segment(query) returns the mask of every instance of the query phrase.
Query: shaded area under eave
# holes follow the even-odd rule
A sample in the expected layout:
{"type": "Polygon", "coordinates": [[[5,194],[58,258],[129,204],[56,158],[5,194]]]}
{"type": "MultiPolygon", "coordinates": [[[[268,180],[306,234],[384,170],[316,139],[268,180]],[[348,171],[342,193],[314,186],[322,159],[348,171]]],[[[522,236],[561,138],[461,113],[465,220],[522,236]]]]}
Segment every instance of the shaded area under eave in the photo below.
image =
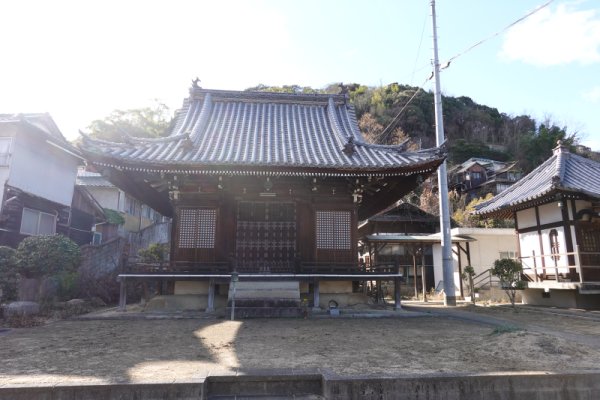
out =
{"type": "MultiPolygon", "coordinates": [[[[161,191],[156,190],[149,181],[147,174],[152,173],[156,174],[159,168],[142,164],[114,166],[116,160],[111,160],[82,149],[88,161],[97,166],[111,183],[165,216],[172,217],[174,213],[172,204],[167,190],[161,191]]],[[[445,158],[441,157],[421,165],[390,170],[371,171],[372,175],[398,174],[385,177],[383,183],[362,194],[362,201],[358,209],[358,219],[365,219],[383,210],[393,204],[399,199],[416,188],[422,181],[435,171],[445,158]]],[[[320,169],[312,171],[292,169],[288,171],[276,168],[257,170],[242,168],[235,168],[236,171],[242,169],[250,175],[289,174],[300,177],[310,177],[314,174],[333,174],[336,172],[320,169]]],[[[209,171],[187,168],[175,165],[171,167],[174,172],[170,172],[163,167],[165,173],[172,174],[205,174],[215,175],[209,171]]],[[[343,170],[336,171],[349,177],[368,175],[369,171],[343,170]]],[[[219,169],[227,176],[227,171],[224,167],[219,169]]]]}

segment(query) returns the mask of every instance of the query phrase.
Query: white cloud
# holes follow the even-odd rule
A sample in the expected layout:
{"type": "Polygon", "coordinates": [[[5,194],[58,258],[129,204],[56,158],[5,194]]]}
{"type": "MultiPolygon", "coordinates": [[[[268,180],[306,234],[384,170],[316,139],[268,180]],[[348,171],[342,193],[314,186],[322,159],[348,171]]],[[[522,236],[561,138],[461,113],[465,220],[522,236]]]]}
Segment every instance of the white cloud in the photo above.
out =
{"type": "Polygon", "coordinates": [[[585,10],[579,8],[582,2],[571,2],[558,5],[554,10],[548,7],[541,10],[524,21],[509,29],[505,35],[500,55],[504,58],[511,61],[519,60],[526,63],[538,66],[549,66],[576,63],[586,65],[600,62],[600,16],[596,10],[591,9],[585,10]]]}
{"type": "Polygon", "coordinates": [[[600,102],[600,86],[595,86],[586,91],[582,92],[582,97],[586,100],[593,103],[597,103],[600,102]]]}

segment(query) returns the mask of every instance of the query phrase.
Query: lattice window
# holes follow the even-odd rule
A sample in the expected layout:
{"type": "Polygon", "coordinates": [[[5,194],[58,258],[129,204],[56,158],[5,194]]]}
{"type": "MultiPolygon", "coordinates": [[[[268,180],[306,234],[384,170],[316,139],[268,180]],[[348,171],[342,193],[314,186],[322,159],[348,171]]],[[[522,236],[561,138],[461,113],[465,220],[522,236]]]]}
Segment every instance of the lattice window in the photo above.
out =
{"type": "Polygon", "coordinates": [[[215,243],[216,217],[217,213],[215,209],[181,209],[179,217],[179,248],[214,248],[215,243]]]}
{"type": "Polygon", "coordinates": [[[347,211],[316,211],[316,242],[318,249],[347,250],[351,250],[351,213],[347,211]]]}

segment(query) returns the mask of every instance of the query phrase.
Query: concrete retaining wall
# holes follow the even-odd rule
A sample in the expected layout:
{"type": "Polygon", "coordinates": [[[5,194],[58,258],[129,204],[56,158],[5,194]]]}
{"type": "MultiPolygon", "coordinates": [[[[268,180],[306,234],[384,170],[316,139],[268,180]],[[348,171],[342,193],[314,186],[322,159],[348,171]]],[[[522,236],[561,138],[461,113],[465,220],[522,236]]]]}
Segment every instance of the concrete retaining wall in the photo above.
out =
{"type": "Polygon", "coordinates": [[[224,376],[211,376],[197,383],[96,385],[92,386],[63,386],[26,388],[20,387],[0,387],[0,399],[28,400],[33,399],[48,400],[103,399],[194,399],[233,398],[237,396],[269,396],[274,397],[313,396],[333,400],[474,400],[594,400],[600,398],[600,372],[588,372],[567,374],[515,373],[480,375],[438,375],[380,378],[351,377],[347,378],[317,374],[302,375],[282,372],[252,375],[224,376]]]}

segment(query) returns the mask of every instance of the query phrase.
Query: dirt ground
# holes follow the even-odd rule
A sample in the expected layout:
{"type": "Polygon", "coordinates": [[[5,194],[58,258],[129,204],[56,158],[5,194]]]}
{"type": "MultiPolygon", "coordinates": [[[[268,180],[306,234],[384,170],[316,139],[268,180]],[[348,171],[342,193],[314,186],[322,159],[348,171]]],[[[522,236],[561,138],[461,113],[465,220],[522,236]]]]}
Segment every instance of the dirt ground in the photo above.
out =
{"type": "MultiPolygon", "coordinates": [[[[156,382],[193,381],[212,374],[248,373],[257,369],[293,369],[299,372],[322,368],[338,375],[403,375],[431,373],[518,371],[574,371],[599,369],[600,349],[600,315],[588,313],[554,313],[550,310],[522,309],[517,315],[505,307],[463,307],[448,311],[440,307],[430,305],[426,307],[410,306],[405,308],[428,313],[424,316],[389,318],[263,319],[236,321],[212,318],[137,320],[84,320],[60,321],[36,328],[13,329],[0,333],[0,385],[54,384],[59,383],[156,382]]],[[[401,311],[402,315],[411,315],[411,311],[401,311]]]]}

